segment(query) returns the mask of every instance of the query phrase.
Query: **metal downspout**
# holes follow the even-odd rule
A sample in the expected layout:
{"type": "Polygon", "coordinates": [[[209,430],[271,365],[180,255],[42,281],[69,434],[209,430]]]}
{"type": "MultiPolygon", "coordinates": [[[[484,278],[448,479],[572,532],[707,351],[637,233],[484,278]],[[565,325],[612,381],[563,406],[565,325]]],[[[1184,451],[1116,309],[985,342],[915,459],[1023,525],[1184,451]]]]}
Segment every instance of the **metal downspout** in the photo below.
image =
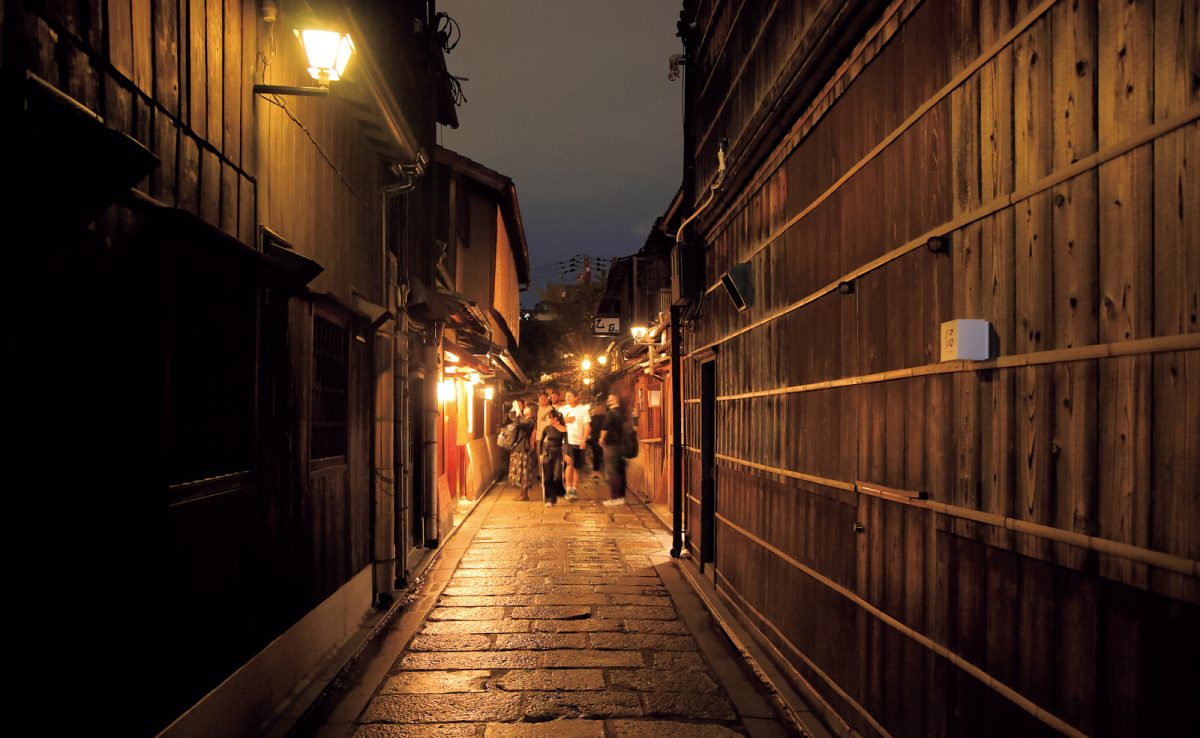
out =
{"type": "Polygon", "coordinates": [[[672,385],[671,389],[672,415],[672,546],[670,554],[675,559],[681,555],[684,537],[683,524],[683,458],[682,419],[683,404],[682,398],[681,341],[682,337],[681,324],[682,307],[674,304],[670,309],[671,367],[672,385]]]}

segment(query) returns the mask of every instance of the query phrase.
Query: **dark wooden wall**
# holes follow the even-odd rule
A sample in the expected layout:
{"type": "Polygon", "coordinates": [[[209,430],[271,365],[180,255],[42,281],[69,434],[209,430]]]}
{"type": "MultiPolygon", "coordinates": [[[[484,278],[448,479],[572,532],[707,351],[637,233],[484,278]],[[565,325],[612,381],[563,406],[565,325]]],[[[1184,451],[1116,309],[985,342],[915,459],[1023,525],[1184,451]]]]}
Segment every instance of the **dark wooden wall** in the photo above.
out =
{"type": "Polygon", "coordinates": [[[139,189],[164,203],[193,212],[212,224],[249,243],[254,242],[256,183],[254,172],[253,124],[251,87],[256,49],[257,3],[232,0],[113,0],[106,3],[47,0],[22,3],[28,10],[11,21],[24,24],[21,36],[29,51],[26,59],[30,70],[104,118],[105,124],[136,139],[158,156],[162,163],[139,189]]]}
{"type": "MultiPolygon", "coordinates": [[[[80,303],[93,321],[86,341],[58,341],[32,363],[61,367],[62,378],[46,394],[47,415],[77,419],[65,447],[88,446],[68,478],[89,480],[67,496],[67,507],[99,511],[76,538],[59,533],[84,589],[106,601],[94,627],[138,677],[96,698],[130,733],[157,732],[370,563],[370,421],[374,383],[368,345],[351,339],[349,450],[344,463],[309,464],[307,434],[311,385],[313,299],[268,294],[257,228],[264,223],[326,269],[312,287],[350,304],[355,292],[386,305],[378,192],[386,172],[377,133],[367,135],[361,121],[373,114],[347,97],[282,100],[292,115],[251,93],[271,40],[256,0],[11,0],[0,5],[4,85],[30,71],[103,118],[104,125],[135,138],[161,162],[135,189],[147,197],[124,196],[75,233],[44,225],[40,251],[51,264],[28,281],[54,287],[53,325],[79,325],[80,303]],[[237,318],[237,338],[250,337],[252,360],[237,353],[238,392],[252,398],[231,437],[254,437],[252,460],[223,482],[168,476],[173,440],[220,449],[227,442],[206,426],[174,435],[162,366],[198,357],[231,373],[220,340],[202,343],[194,332],[182,331],[171,310],[182,295],[203,295],[221,307],[203,315],[203,306],[189,305],[196,321],[237,318]],[[146,233],[143,223],[160,218],[159,204],[193,213],[216,230],[171,216],[186,231],[146,233]],[[173,283],[160,268],[185,242],[194,266],[173,283]]],[[[295,40],[282,15],[267,76],[274,83],[308,84],[295,40]]],[[[423,12],[423,4],[410,2],[387,20],[412,34],[412,14],[423,12]]],[[[404,72],[396,87],[407,95],[424,84],[422,74],[404,72]]],[[[408,62],[406,39],[384,55],[408,62]]],[[[214,370],[208,381],[222,384],[229,376],[214,370]]]]}
{"type": "MultiPolygon", "coordinates": [[[[890,3],[812,102],[785,127],[764,131],[743,126],[789,71],[768,39],[806,32],[801,10],[786,31],[738,26],[763,23],[756,3],[692,3],[701,91],[687,114],[729,136],[736,183],[702,223],[708,284],[739,261],[752,265],[757,302],[739,314],[721,288],[707,292],[687,338],[687,351],[717,348],[717,579],[725,593],[852,728],[878,735],[1178,734],[1197,724],[1200,693],[1200,523],[1193,482],[1200,464],[1200,228],[1200,123],[1200,16],[1187,0],[1030,2],[927,0],[890,3]],[[939,324],[953,318],[985,318],[996,328],[998,360],[939,363],[939,324]],[[879,487],[928,492],[929,502],[879,495],[879,487]],[[732,86],[721,77],[742,64],[763,71],[732,86]],[[773,144],[761,159],[745,160],[763,137],[773,144]],[[932,235],[945,238],[944,252],[925,248],[932,235]],[[738,46],[762,30],[761,47],[738,46]]],[[[699,498],[699,370],[695,360],[684,363],[688,493],[699,498]]],[[[711,180],[716,158],[702,135],[695,144],[697,201],[711,180]]]]}

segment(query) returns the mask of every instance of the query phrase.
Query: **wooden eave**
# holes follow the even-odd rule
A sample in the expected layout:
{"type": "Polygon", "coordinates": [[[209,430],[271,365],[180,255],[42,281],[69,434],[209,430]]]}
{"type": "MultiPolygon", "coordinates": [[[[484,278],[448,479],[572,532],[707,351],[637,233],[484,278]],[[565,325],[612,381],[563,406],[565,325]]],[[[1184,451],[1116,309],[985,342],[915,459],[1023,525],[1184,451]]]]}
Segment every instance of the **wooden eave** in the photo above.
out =
{"type": "MultiPolygon", "coordinates": [[[[350,75],[358,82],[349,88],[357,92],[357,97],[349,98],[363,113],[355,116],[369,128],[374,128],[384,136],[369,136],[376,140],[385,139],[394,150],[385,149],[385,153],[399,154],[398,159],[405,162],[414,161],[421,150],[420,144],[408,122],[398,101],[387,83],[387,79],[367,44],[358,40],[352,62],[354,70],[350,75]]],[[[360,40],[368,38],[351,10],[344,8],[340,11],[341,19],[353,39],[360,40]]]]}

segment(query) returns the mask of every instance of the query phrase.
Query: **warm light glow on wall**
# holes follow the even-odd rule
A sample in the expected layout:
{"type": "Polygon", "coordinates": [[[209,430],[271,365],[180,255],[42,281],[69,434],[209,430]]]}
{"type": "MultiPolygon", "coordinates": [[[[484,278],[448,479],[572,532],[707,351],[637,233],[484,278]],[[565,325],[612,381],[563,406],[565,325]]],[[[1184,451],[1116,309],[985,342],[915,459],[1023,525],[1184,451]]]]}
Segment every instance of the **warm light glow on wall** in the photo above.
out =
{"type": "Polygon", "coordinates": [[[448,402],[454,398],[454,379],[445,379],[438,383],[438,399],[442,402],[448,402]]]}
{"type": "Polygon", "coordinates": [[[468,418],[467,429],[468,433],[473,433],[474,417],[474,410],[473,383],[463,385],[468,418]]]}
{"type": "Polygon", "coordinates": [[[480,375],[476,372],[470,372],[468,379],[471,385],[475,385],[479,384],[482,380],[480,375]]]}
{"type": "Polygon", "coordinates": [[[456,363],[460,361],[460,357],[452,352],[448,351],[444,351],[444,360],[448,363],[456,363]]]}

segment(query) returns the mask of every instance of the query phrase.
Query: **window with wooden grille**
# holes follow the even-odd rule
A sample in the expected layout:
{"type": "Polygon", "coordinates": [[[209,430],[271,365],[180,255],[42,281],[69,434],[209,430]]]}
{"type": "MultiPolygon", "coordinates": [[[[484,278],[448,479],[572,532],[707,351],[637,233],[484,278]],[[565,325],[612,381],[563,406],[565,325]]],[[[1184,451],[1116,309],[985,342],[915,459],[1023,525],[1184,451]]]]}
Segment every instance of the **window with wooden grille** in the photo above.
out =
{"type": "Polygon", "coordinates": [[[310,437],[310,455],[313,460],[346,456],[348,440],[349,374],[350,331],[347,327],[317,314],[314,318],[313,340],[314,360],[314,375],[312,393],[312,417],[310,437]]]}

